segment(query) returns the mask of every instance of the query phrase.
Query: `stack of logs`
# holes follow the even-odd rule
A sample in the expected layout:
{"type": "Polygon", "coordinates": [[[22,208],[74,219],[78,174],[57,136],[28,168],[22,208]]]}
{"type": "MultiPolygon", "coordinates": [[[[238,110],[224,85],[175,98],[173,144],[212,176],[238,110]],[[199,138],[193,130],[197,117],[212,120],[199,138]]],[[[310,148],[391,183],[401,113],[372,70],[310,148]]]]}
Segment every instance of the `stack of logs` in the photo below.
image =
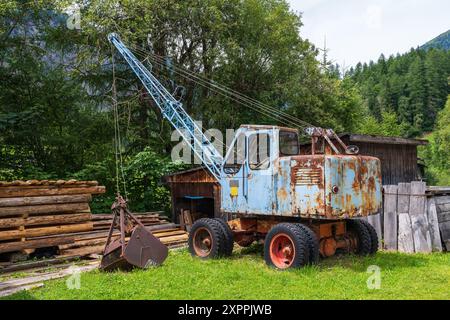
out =
{"type": "MultiPolygon", "coordinates": [[[[112,220],[112,214],[91,214],[89,204],[93,195],[105,193],[105,187],[101,186],[95,181],[60,180],[56,181],[42,180],[0,182],[0,256],[5,253],[18,252],[29,254],[38,248],[50,248],[55,249],[58,257],[84,256],[102,253],[112,220]]],[[[161,215],[162,212],[150,212],[135,215],[149,230],[165,244],[171,247],[184,246],[187,239],[187,233],[161,215]]],[[[118,232],[114,232],[114,237],[118,236],[118,232]]]]}
{"type": "Polygon", "coordinates": [[[68,234],[94,230],[89,205],[93,194],[100,194],[105,192],[105,187],[101,186],[95,181],[59,180],[55,181],[47,180],[32,180],[26,181],[0,182],[0,253],[27,250],[31,251],[37,248],[56,246],[69,243],[74,240],[66,235],[68,234]]]}

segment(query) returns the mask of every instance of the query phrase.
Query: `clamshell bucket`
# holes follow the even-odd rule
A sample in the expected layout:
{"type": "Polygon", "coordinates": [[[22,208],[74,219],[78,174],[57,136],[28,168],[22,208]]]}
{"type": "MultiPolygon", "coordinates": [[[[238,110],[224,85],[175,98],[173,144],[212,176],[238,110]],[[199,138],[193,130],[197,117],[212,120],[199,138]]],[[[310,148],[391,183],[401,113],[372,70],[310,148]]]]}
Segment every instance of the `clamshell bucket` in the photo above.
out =
{"type": "Polygon", "coordinates": [[[130,213],[123,198],[119,196],[113,205],[112,209],[114,216],[105,247],[102,260],[100,265],[100,269],[106,271],[111,271],[120,269],[125,271],[133,269],[135,267],[144,268],[161,265],[167,257],[168,253],[167,247],[149,231],[145,227],[136,217],[130,213]],[[120,230],[120,236],[118,239],[111,241],[115,226],[120,230]]]}

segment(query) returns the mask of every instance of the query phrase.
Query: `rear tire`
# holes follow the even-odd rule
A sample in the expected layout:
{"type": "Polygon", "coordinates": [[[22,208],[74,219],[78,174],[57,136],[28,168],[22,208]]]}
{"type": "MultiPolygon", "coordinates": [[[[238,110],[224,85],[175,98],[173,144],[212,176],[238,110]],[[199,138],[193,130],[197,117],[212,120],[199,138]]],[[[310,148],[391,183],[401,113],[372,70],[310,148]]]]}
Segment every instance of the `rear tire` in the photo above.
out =
{"type": "Polygon", "coordinates": [[[265,239],[264,246],[264,258],[267,265],[283,270],[283,269],[294,268],[299,268],[309,263],[309,258],[308,241],[306,233],[299,227],[292,223],[279,223],[270,230],[265,239]]]}
{"type": "Polygon", "coordinates": [[[377,252],[379,244],[378,240],[378,236],[376,231],[374,227],[367,221],[363,220],[360,220],[362,223],[367,229],[369,233],[371,240],[371,247],[370,254],[374,254],[377,252]]]}
{"type": "Polygon", "coordinates": [[[319,261],[320,254],[319,247],[319,242],[317,237],[315,233],[307,226],[300,223],[295,224],[299,228],[303,230],[303,231],[306,235],[308,244],[309,252],[309,263],[312,264],[317,264],[319,261]]]}
{"type": "Polygon", "coordinates": [[[197,256],[203,259],[216,258],[221,255],[221,247],[223,249],[224,235],[220,226],[219,222],[209,218],[203,218],[194,222],[191,229],[189,233],[188,242],[189,250],[192,256],[197,256]]]}
{"type": "Polygon", "coordinates": [[[358,220],[347,220],[347,226],[349,227],[349,231],[355,235],[357,239],[357,247],[355,253],[359,255],[370,255],[372,248],[372,243],[370,234],[364,223],[362,221],[364,220],[358,220]]]}
{"type": "Polygon", "coordinates": [[[233,233],[230,227],[227,222],[220,218],[214,218],[215,221],[217,221],[220,227],[224,237],[223,245],[221,249],[221,255],[226,256],[231,256],[233,249],[234,244],[233,233]]]}

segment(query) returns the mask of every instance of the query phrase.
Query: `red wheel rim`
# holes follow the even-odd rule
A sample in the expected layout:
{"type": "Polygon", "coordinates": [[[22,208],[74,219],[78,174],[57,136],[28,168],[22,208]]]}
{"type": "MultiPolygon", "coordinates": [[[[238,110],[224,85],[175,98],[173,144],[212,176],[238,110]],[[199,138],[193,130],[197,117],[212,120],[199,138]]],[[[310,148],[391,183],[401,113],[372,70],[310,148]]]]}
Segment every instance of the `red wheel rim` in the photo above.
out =
{"type": "Polygon", "coordinates": [[[270,257],[272,262],[277,268],[282,269],[289,268],[292,264],[294,260],[295,254],[295,248],[294,243],[291,237],[285,233],[281,233],[273,237],[270,244],[270,257]]]}
{"type": "Polygon", "coordinates": [[[204,227],[199,227],[195,232],[193,238],[193,244],[194,250],[197,256],[204,257],[208,256],[210,254],[213,244],[213,239],[208,229],[204,227]]]}

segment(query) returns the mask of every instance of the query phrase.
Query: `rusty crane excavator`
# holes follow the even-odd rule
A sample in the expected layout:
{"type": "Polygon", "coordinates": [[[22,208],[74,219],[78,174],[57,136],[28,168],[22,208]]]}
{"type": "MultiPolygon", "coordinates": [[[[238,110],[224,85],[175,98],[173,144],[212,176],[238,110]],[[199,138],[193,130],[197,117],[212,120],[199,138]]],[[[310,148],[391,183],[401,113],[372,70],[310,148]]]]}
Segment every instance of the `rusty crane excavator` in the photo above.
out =
{"type": "MultiPolygon", "coordinates": [[[[320,256],[329,257],[339,249],[363,255],[376,253],[378,246],[377,235],[373,227],[362,218],[377,213],[380,209],[382,200],[380,162],[377,158],[359,155],[357,146],[346,146],[333,131],[312,126],[304,128],[304,132],[311,137],[311,149],[309,154],[300,154],[299,131],[293,128],[264,125],[242,125],[237,131],[234,139],[224,157],[183,108],[181,104],[136,57],[123,43],[116,34],[109,34],[109,41],[114,45],[144,86],[164,117],[180,134],[205,167],[221,186],[221,211],[224,218],[203,218],[195,221],[190,231],[188,243],[191,254],[203,258],[212,258],[231,255],[235,242],[244,247],[256,240],[264,241],[264,257],[267,264],[280,269],[294,268],[317,262],[320,256]],[[242,145],[240,156],[236,156],[237,145],[242,145]]],[[[261,103],[232,91],[234,96],[252,103],[256,106],[263,107],[261,103]]]]}

